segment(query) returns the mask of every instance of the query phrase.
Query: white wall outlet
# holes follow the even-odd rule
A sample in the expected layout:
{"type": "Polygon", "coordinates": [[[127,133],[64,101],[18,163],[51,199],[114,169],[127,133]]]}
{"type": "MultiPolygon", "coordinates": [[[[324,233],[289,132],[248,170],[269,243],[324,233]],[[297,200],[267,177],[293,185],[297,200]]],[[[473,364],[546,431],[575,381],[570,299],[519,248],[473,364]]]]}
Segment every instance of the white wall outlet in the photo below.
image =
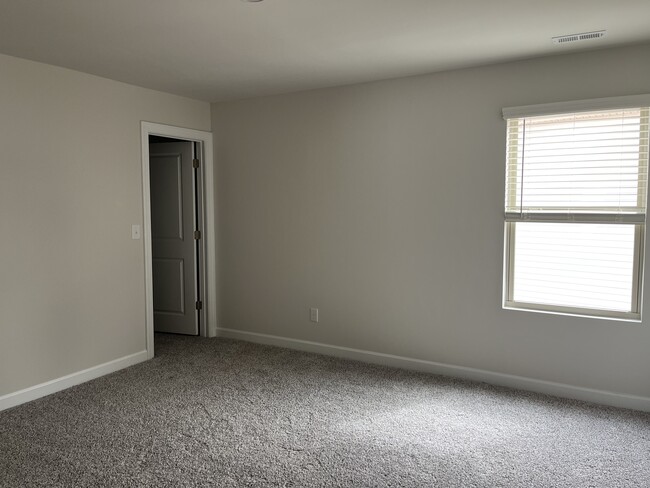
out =
{"type": "Polygon", "coordinates": [[[136,224],[135,224],[133,225],[132,226],[132,239],[135,240],[139,240],[141,237],[141,230],[140,225],[136,224]]]}
{"type": "Polygon", "coordinates": [[[317,323],[319,322],[319,312],[318,308],[310,308],[310,321],[317,323]]]}

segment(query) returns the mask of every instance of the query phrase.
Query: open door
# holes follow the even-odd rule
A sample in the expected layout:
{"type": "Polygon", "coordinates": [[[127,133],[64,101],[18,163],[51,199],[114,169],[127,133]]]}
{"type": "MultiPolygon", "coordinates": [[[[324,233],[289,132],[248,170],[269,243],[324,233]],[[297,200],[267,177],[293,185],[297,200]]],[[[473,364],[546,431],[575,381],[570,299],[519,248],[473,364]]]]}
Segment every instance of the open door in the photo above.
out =
{"type": "Polygon", "coordinates": [[[199,283],[199,247],[197,241],[200,237],[198,213],[198,160],[194,156],[194,143],[187,141],[149,143],[151,212],[154,331],[159,332],[198,335],[201,305],[199,283]]]}

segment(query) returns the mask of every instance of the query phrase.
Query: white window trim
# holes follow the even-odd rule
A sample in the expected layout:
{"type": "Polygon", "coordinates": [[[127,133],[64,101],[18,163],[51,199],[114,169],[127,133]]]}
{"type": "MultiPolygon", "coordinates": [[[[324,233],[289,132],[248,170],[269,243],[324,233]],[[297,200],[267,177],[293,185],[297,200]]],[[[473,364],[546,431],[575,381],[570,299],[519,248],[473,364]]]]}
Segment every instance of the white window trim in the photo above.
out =
{"type": "MultiPolygon", "coordinates": [[[[634,322],[641,322],[644,273],[645,239],[647,211],[644,215],[618,215],[614,220],[611,215],[593,213],[568,215],[563,213],[564,217],[550,212],[531,214],[522,219],[521,214],[505,213],[503,295],[503,308],[505,309],[573,316],[634,322]],[[519,302],[513,300],[514,276],[514,226],[516,222],[527,221],[565,221],[593,223],[622,223],[635,224],[635,231],[632,294],[632,312],[622,312],[616,311],[519,302]]],[[[502,113],[504,120],[508,119],[581,112],[646,107],[650,106],[650,94],[591,99],[502,108],[502,113]]]]}

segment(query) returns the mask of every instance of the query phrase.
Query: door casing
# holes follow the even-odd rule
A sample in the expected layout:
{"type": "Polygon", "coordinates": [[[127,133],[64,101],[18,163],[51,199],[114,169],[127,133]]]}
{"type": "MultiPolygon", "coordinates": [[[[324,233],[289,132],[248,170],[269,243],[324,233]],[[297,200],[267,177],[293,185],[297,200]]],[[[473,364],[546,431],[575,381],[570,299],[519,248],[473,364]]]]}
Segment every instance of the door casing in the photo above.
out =
{"type": "Polygon", "coordinates": [[[217,329],[216,317],[217,297],[215,221],[214,157],[212,132],[208,132],[142,121],[141,128],[143,203],[143,228],[144,254],[146,350],[148,358],[154,358],[154,335],[152,250],[150,184],[149,136],[160,136],[198,142],[202,153],[201,164],[203,187],[203,218],[201,223],[204,264],[203,301],[205,322],[200,329],[200,335],[206,337],[215,337],[217,329]]]}

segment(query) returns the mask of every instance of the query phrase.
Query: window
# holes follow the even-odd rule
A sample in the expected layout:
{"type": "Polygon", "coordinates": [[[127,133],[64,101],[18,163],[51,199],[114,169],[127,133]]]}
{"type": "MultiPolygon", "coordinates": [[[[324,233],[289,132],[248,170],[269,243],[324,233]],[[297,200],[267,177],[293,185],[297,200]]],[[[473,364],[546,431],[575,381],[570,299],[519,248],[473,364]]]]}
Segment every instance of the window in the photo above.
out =
{"type": "Polygon", "coordinates": [[[642,96],[579,102],[573,104],[523,107],[504,110],[507,126],[505,213],[505,260],[504,307],[634,320],[640,320],[648,170],[648,130],[650,97],[642,96]]]}

